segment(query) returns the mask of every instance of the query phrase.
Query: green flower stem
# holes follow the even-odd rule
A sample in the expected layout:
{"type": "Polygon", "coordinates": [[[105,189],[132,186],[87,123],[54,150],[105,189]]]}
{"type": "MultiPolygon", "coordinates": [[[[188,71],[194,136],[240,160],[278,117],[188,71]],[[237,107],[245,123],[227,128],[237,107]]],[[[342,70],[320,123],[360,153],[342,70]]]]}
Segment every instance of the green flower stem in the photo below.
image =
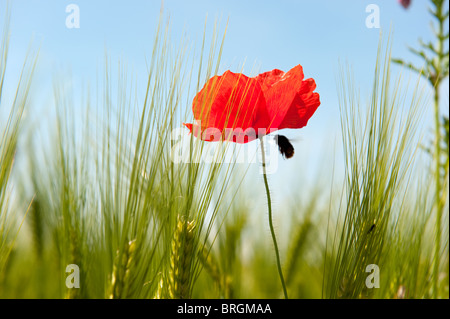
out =
{"type": "Polygon", "coordinates": [[[440,132],[439,109],[439,86],[435,86],[435,95],[434,99],[435,109],[435,139],[435,168],[436,190],[436,213],[437,211],[436,220],[436,233],[435,254],[434,267],[433,272],[434,276],[433,285],[433,292],[435,297],[439,296],[438,295],[438,285],[439,269],[440,257],[441,235],[442,206],[441,193],[441,185],[440,166],[441,150],[440,143],[441,139],[440,132]]]}
{"type": "Polygon", "coordinates": [[[271,201],[270,192],[267,179],[266,172],[266,168],[265,153],[263,139],[262,137],[260,138],[261,146],[262,162],[264,182],[265,184],[267,198],[268,204],[268,209],[269,225],[271,233],[275,251],[276,255],[277,267],[282,286],[285,298],[288,299],[288,296],[284,279],[281,267],[279,251],[276,238],[272,220],[272,214],[271,201]]]}
{"type": "Polygon", "coordinates": [[[443,65],[444,51],[444,21],[445,21],[443,9],[444,5],[443,1],[440,5],[436,5],[436,14],[438,17],[438,49],[437,56],[439,69],[435,71],[437,72],[434,83],[430,83],[434,86],[434,95],[435,145],[435,168],[436,190],[436,232],[435,255],[433,274],[433,288],[434,297],[437,298],[438,294],[438,283],[440,258],[442,218],[443,207],[441,197],[442,189],[440,171],[441,149],[440,143],[441,141],[439,104],[440,96],[439,92],[442,76],[441,72],[444,72],[439,67],[443,65]]]}

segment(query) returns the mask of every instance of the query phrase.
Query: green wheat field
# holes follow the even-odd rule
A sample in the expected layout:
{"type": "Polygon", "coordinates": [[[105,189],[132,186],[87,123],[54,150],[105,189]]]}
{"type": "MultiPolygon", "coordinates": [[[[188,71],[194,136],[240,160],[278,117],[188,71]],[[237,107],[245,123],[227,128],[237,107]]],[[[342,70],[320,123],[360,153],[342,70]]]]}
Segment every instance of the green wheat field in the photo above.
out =
{"type": "MultiPolygon", "coordinates": [[[[107,48],[97,84],[75,99],[74,93],[55,78],[51,91],[55,102],[53,125],[43,125],[25,116],[33,106],[34,70],[40,62],[38,47],[30,46],[19,75],[6,72],[7,65],[18,62],[8,55],[12,30],[9,26],[10,13],[1,12],[3,28],[0,51],[0,298],[136,298],[140,299],[193,298],[284,298],[273,241],[268,227],[267,200],[262,174],[252,174],[250,164],[221,160],[206,164],[200,160],[210,145],[189,134],[187,146],[188,162],[173,162],[173,131],[192,119],[192,92],[199,92],[207,80],[218,73],[226,36],[226,26],[207,22],[203,38],[194,49],[201,57],[200,63],[194,63],[192,49],[170,38],[170,25],[162,12],[151,52],[147,57],[148,69],[145,95],[138,94],[133,76],[124,62],[111,60],[107,48]],[[15,86],[4,80],[9,76],[17,79],[15,86]],[[255,197],[264,205],[254,206],[255,197]]],[[[448,77],[448,33],[443,26],[448,22],[442,1],[430,1],[441,35],[441,46],[428,66],[411,73],[414,66],[396,58],[391,49],[392,41],[387,29],[380,36],[377,59],[372,62],[372,86],[360,91],[357,73],[350,62],[342,62],[335,77],[343,155],[313,186],[306,184],[297,197],[283,197],[267,176],[270,192],[283,207],[283,211],[273,210],[282,273],[288,298],[377,298],[396,299],[449,298],[449,210],[448,201],[449,133],[448,118],[436,111],[435,127],[423,127],[421,120],[426,105],[449,97],[436,96],[430,91],[448,77]]],[[[237,150],[234,144],[225,142],[215,155],[220,159],[237,150]]],[[[302,179],[304,166],[291,173],[293,179],[302,179]]],[[[285,161],[278,153],[280,166],[285,161]]]]}

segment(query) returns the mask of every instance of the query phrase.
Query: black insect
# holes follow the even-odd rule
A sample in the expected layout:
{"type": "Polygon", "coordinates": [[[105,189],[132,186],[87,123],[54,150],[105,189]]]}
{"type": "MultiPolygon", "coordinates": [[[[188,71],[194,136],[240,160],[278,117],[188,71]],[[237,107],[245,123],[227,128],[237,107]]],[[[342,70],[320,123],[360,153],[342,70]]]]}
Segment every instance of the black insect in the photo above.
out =
{"type": "Polygon", "coordinates": [[[374,223],[370,228],[368,232],[367,231],[368,234],[373,231],[376,226],[374,223]]]}
{"type": "Polygon", "coordinates": [[[290,142],[288,138],[282,135],[275,135],[275,140],[277,143],[280,152],[284,158],[288,159],[294,156],[294,148],[292,144],[290,142]]]}

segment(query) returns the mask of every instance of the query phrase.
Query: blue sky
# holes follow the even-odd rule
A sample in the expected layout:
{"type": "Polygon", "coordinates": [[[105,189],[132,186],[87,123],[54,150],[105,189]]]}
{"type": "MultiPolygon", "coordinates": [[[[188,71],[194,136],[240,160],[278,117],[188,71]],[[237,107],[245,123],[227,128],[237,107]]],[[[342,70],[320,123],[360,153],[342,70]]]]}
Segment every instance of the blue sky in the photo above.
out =
{"type": "MultiPolygon", "coordinates": [[[[200,42],[206,18],[208,14],[208,29],[212,29],[215,18],[221,19],[222,30],[228,18],[229,21],[220,73],[228,69],[238,72],[245,60],[244,73],[250,73],[256,64],[261,72],[277,68],[286,71],[299,63],[303,66],[306,77],[314,77],[322,103],[306,128],[286,135],[301,138],[296,144],[296,157],[285,164],[276,178],[280,179],[288,178],[294,168],[307,167],[308,163],[320,164],[324,157],[333,157],[334,141],[339,141],[339,112],[335,78],[338,74],[338,61],[348,61],[353,67],[363,95],[370,92],[380,29],[366,27],[366,5],[373,4],[379,5],[381,27],[386,36],[391,28],[393,32],[392,56],[415,62],[419,62],[407,49],[407,44],[417,48],[418,38],[429,40],[432,36],[429,24],[431,17],[427,11],[428,1],[413,0],[410,8],[405,10],[394,0],[373,0],[317,1],[295,0],[274,1],[238,0],[217,1],[205,0],[165,0],[164,5],[164,14],[170,17],[172,34],[175,40],[185,33],[195,42],[200,42]]],[[[73,83],[94,82],[98,71],[104,64],[105,47],[113,60],[123,57],[137,74],[145,78],[146,73],[145,58],[149,58],[161,6],[161,1],[49,0],[11,0],[11,40],[8,70],[8,81],[16,81],[31,39],[40,46],[40,58],[36,76],[38,84],[34,91],[36,104],[46,105],[52,99],[52,80],[59,69],[70,69],[73,83]],[[73,3],[80,7],[80,29],[66,29],[66,6],[73,3]]],[[[0,30],[3,29],[3,19],[7,1],[0,0],[0,30]]],[[[423,119],[431,127],[431,107],[423,119]]],[[[448,104],[448,88],[443,97],[444,104],[448,104]]]]}

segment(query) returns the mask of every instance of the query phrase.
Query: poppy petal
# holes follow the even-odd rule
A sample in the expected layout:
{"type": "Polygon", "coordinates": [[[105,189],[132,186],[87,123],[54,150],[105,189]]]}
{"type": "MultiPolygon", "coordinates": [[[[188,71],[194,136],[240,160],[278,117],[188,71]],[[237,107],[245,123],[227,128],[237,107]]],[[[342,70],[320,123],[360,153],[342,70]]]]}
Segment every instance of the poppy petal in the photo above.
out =
{"type": "Polygon", "coordinates": [[[308,79],[304,80],[304,75],[302,65],[298,65],[286,73],[276,70],[264,73],[257,77],[262,83],[270,121],[270,126],[271,130],[278,130],[286,128],[290,128],[294,129],[304,127],[307,123],[309,119],[314,113],[320,104],[320,98],[318,94],[313,92],[317,86],[313,79],[308,79]]]}
{"type": "Polygon", "coordinates": [[[298,92],[300,91],[304,77],[302,66],[298,65],[286,73],[280,73],[276,71],[273,74],[266,76],[263,85],[267,89],[264,94],[266,101],[270,124],[270,129],[282,129],[281,124],[287,115],[294,100],[298,92]]]}
{"type": "Polygon", "coordinates": [[[221,76],[216,76],[210,79],[196,96],[193,102],[193,111],[195,119],[200,122],[202,130],[213,127],[222,131],[227,128],[236,129],[240,129],[245,132],[249,128],[255,129],[268,126],[268,118],[265,100],[261,86],[257,80],[244,75],[227,71],[221,76]]]}
{"type": "Polygon", "coordinates": [[[260,74],[256,77],[256,79],[260,84],[264,92],[265,91],[266,91],[277,82],[280,81],[283,76],[286,73],[278,69],[273,69],[275,70],[270,71],[260,74]]]}
{"type": "Polygon", "coordinates": [[[315,112],[320,104],[320,97],[318,93],[309,93],[311,94],[297,95],[294,100],[291,107],[280,125],[280,129],[288,128],[295,129],[301,128],[307,125],[308,121],[312,116],[315,112]]]}

